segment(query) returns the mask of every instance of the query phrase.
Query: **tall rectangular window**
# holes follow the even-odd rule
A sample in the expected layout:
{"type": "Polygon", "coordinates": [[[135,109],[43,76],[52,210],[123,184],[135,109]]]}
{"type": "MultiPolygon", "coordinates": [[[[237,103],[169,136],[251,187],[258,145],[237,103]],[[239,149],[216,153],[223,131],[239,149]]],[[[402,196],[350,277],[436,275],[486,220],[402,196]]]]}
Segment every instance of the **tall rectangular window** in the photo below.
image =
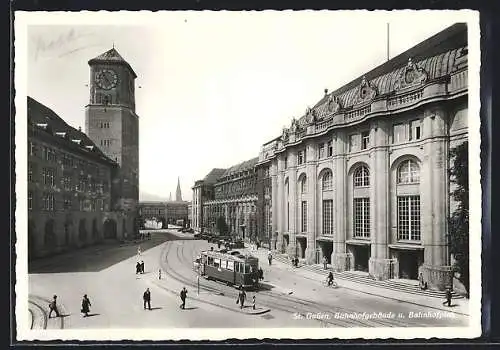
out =
{"type": "Polygon", "coordinates": [[[290,213],[289,208],[289,203],[287,203],[287,230],[288,232],[290,228],[289,227],[289,216],[290,218],[289,211],[290,213]]]}
{"type": "Polygon", "coordinates": [[[361,149],[365,150],[366,149],[369,147],[369,132],[363,132],[362,134],[362,138],[361,149]]]}
{"type": "Polygon", "coordinates": [[[406,125],[404,124],[395,124],[393,127],[393,143],[398,143],[405,142],[406,140],[406,125]]]}
{"type": "Polygon", "coordinates": [[[64,195],[64,209],[66,210],[70,210],[72,206],[72,202],[71,198],[72,199],[70,195],[66,195],[65,197],[64,195]]]}
{"type": "Polygon", "coordinates": [[[28,193],[28,209],[31,210],[33,209],[33,193],[34,192],[30,191],[28,193]]]}
{"type": "Polygon", "coordinates": [[[304,151],[299,151],[298,154],[298,165],[299,165],[303,164],[305,160],[304,157],[305,159],[304,155],[304,151]]]}
{"type": "Polygon", "coordinates": [[[323,235],[332,235],[333,233],[333,200],[323,200],[323,235]]]}
{"type": "Polygon", "coordinates": [[[366,238],[370,237],[370,198],[354,198],[354,237],[366,238]]]}
{"type": "Polygon", "coordinates": [[[285,156],[284,161],[284,167],[286,170],[288,166],[287,157],[287,156],[285,156]]]}
{"type": "Polygon", "coordinates": [[[302,201],[301,204],[301,232],[307,232],[307,203],[306,201],[302,201]]]}
{"type": "Polygon", "coordinates": [[[333,155],[333,143],[332,141],[328,141],[327,146],[327,156],[330,157],[333,155]]]}
{"type": "Polygon", "coordinates": [[[398,240],[421,241],[420,209],[420,196],[398,196],[398,240]]]}
{"type": "Polygon", "coordinates": [[[421,121],[419,120],[413,120],[415,121],[411,121],[410,126],[411,131],[410,134],[410,140],[417,140],[421,139],[422,135],[422,130],[421,121]]]}
{"type": "Polygon", "coordinates": [[[28,180],[29,182],[33,182],[33,168],[32,164],[30,164],[28,170],[28,180]]]}
{"type": "Polygon", "coordinates": [[[324,143],[320,143],[322,144],[319,144],[319,151],[318,155],[319,159],[323,159],[325,156],[325,147],[324,143]]]}

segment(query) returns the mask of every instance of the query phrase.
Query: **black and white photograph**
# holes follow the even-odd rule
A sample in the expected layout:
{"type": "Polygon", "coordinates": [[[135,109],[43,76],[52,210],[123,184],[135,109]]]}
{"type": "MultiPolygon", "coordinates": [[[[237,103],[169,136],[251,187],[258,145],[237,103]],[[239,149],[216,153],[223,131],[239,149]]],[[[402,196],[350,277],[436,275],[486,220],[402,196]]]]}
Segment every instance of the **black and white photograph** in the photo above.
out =
{"type": "Polygon", "coordinates": [[[479,13],[474,11],[221,11],[15,12],[15,79],[16,259],[15,314],[18,340],[222,340],[226,339],[475,338],[481,334],[481,221],[479,81],[480,57],[479,13]]]}

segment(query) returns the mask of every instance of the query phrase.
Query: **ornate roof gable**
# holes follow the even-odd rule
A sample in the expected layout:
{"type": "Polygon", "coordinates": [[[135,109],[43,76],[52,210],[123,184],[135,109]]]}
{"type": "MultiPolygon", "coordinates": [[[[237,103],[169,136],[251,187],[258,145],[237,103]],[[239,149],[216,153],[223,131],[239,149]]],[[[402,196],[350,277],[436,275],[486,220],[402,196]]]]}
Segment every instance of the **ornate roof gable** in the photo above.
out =
{"type": "Polygon", "coordinates": [[[358,88],[357,89],[354,102],[356,103],[354,104],[359,104],[372,100],[378,93],[377,87],[374,84],[367,80],[365,76],[363,76],[362,80],[358,88]]]}
{"type": "Polygon", "coordinates": [[[337,113],[341,107],[340,99],[337,96],[331,95],[330,96],[327,103],[327,111],[332,114],[337,113]]]}
{"type": "Polygon", "coordinates": [[[427,72],[422,68],[418,66],[413,62],[410,57],[406,66],[401,73],[397,79],[395,86],[395,90],[399,90],[408,88],[418,86],[426,82],[428,78],[427,72]]]}

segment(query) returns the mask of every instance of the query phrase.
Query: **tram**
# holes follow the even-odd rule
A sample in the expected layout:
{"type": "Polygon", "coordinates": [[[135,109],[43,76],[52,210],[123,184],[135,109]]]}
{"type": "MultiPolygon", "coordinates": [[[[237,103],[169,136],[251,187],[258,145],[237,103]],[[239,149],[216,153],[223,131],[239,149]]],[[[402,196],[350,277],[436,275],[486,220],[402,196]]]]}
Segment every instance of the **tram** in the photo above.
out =
{"type": "Polygon", "coordinates": [[[259,279],[258,270],[258,258],[249,255],[235,254],[233,255],[231,251],[227,252],[213,251],[203,251],[200,255],[200,274],[206,278],[225,282],[229,285],[242,286],[245,288],[258,288],[259,279]]]}

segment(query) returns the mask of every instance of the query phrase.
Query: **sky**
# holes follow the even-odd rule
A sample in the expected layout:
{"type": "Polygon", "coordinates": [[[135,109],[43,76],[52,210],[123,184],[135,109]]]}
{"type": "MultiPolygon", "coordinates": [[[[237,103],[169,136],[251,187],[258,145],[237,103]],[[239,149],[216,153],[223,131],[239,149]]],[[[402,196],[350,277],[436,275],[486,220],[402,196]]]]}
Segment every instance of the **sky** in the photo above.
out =
{"type": "Polygon", "coordinates": [[[390,23],[390,57],[394,57],[456,22],[458,17],[450,11],[412,11],[404,15],[397,12],[293,11],[245,12],[152,12],[146,17],[122,12],[97,16],[86,13],[67,15],[58,22],[40,22],[27,27],[27,94],[52,109],[71,126],[85,128],[85,107],[89,99],[89,60],[114,47],[136,72],[136,112],[139,118],[140,199],[175,197],[178,176],[184,200],[191,200],[193,183],[204,176],[213,168],[226,168],[259,155],[261,145],[280,135],[283,127],[289,125],[293,117],[299,117],[322,97],[325,89],[333,91],[387,60],[387,23],[390,23]]]}

